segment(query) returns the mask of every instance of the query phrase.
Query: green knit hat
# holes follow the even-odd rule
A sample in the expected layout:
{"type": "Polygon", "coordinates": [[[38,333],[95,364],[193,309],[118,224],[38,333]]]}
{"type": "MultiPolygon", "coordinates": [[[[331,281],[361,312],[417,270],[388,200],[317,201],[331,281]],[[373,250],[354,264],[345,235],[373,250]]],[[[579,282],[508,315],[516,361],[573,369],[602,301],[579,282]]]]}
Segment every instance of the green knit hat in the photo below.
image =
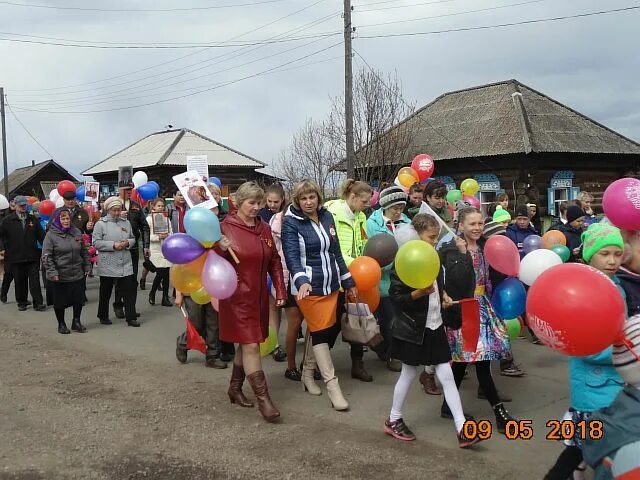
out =
{"type": "Polygon", "coordinates": [[[511,214],[500,205],[498,205],[493,215],[493,221],[498,223],[509,222],[511,221],[511,214]]]}
{"type": "Polygon", "coordinates": [[[594,223],[588,227],[587,231],[584,232],[581,237],[583,245],[583,258],[588,264],[595,253],[606,247],[617,246],[624,250],[624,242],[620,230],[613,225],[601,223],[594,223]]]}

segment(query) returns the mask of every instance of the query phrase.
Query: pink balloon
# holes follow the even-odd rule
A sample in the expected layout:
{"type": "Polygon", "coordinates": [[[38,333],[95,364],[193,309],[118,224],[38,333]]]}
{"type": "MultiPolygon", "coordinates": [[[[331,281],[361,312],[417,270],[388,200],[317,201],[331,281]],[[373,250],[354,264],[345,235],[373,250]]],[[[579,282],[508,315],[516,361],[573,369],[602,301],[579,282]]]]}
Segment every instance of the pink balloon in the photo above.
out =
{"type": "Polygon", "coordinates": [[[209,250],[202,271],[202,285],[210,296],[220,300],[231,297],[236,292],[238,281],[237,274],[234,268],[228,261],[216,254],[214,250],[209,250]]]}
{"type": "Polygon", "coordinates": [[[472,206],[480,210],[481,206],[480,200],[477,197],[468,195],[464,195],[462,199],[464,201],[468,203],[472,206]]]}
{"type": "Polygon", "coordinates": [[[378,204],[380,194],[378,191],[374,191],[374,192],[371,199],[371,206],[374,206],[378,204]]]}
{"type": "Polygon", "coordinates": [[[518,276],[520,265],[520,258],[517,246],[507,237],[500,235],[494,235],[487,240],[484,249],[484,254],[487,261],[492,268],[508,276],[518,276]]]}
{"type": "Polygon", "coordinates": [[[216,311],[219,311],[219,303],[218,299],[212,297],[210,302],[213,307],[216,311]]]}
{"type": "Polygon", "coordinates": [[[626,230],[636,230],[640,229],[640,180],[632,178],[623,178],[614,182],[607,187],[603,197],[603,209],[606,216],[613,225],[626,230]]]}

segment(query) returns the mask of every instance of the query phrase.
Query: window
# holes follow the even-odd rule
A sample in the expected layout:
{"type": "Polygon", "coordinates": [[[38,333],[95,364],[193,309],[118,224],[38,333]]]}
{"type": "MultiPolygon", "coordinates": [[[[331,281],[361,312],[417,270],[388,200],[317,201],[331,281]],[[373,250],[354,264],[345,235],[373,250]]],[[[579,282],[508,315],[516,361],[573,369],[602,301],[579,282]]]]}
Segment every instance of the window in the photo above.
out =
{"type": "Polygon", "coordinates": [[[488,216],[487,215],[487,210],[491,204],[496,203],[497,192],[493,191],[488,191],[484,192],[479,192],[479,197],[481,205],[481,211],[484,217],[488,216]]]}

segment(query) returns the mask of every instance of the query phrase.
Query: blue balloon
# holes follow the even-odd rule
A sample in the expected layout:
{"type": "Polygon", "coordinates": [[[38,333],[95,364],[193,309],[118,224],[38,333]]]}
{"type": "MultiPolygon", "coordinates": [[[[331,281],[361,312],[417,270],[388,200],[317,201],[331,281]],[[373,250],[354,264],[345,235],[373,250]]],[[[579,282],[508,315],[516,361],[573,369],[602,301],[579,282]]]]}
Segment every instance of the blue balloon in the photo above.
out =
{"type": "Polygon", "coordinates": [[[219,221],[217,217],[211,210],[200,207],[196,207],[187,211],[184,220],[184,225],[186,233],[202,243],[218,242],[221,237],[221,233],[219,221]]]}
{"type": "Polygon", "coordinates": [[[157,182],[153,181],[148,181],[147,184],[149,184],[153,185],[156,189],[156,197],[157,197],[160,191],[160,186],[157,182]]]}
{"type": "Polygon", "coordinates": [[[40,213],[40,219],[44,221],[49,221],[50,219],[50,215],[47,215],[40,213]]]}
{"type": "Polygon", "coordinates": [[[217,177],[214,176],[209,178],[209,183],[217,185],[220,190],[222,187],[222,181],[217,177]]]}
{"type": "Polygon", "coordinates": [[[524,285],[517,278],[508,278],[499,284],[493,293],[491,303],[494,311],[499,318],[504,319],[512,319],[517,317],[524,313],[526,306],[526,291],[524,285]]]}
{"type": "Polygon", "coordinates": [[[140,186],[137,191],[141,198],[146,202],[150,201],[157,196],[158,192],[153,184],[146,183],[146,184],[140,186]]]}
{"type": "Polygon", "coordinates": [[[85,200],[85,187],[86,186],[82,185],[78,187],[76,191],[76,199],[81,202],[84,202],[85,200]]]}

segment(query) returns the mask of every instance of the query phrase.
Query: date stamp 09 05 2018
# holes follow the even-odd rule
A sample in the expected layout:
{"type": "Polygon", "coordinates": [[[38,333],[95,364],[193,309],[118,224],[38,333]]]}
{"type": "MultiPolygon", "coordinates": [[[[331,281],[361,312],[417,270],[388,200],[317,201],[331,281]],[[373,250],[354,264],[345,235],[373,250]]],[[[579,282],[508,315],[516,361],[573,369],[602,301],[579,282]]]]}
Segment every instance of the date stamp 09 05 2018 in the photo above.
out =
{"type": "MultiPolygon", "coordinates": [[[[545,439],[557,441],[568,440],[572,440],[577,437],[582,440],[599,440],[604,436],[603,423],[597,420],[583,420],[576,423],[569,420],[548,420],[546,423],[547,430],[545,433],[545,439]]],[[[507,422],[505,430],[505,437],[510,440],[531,440],[534,436],[533,420],[522,420],[516,421],[512,420],[507,422]]],[[[487,440],[493,435],[493,426],[491,422],[487,420],[476,421],[474,420],[469,420],[464,423],[463,429],[467,437],[473,439],[478,438],[482,440],[487,440]]]]}

